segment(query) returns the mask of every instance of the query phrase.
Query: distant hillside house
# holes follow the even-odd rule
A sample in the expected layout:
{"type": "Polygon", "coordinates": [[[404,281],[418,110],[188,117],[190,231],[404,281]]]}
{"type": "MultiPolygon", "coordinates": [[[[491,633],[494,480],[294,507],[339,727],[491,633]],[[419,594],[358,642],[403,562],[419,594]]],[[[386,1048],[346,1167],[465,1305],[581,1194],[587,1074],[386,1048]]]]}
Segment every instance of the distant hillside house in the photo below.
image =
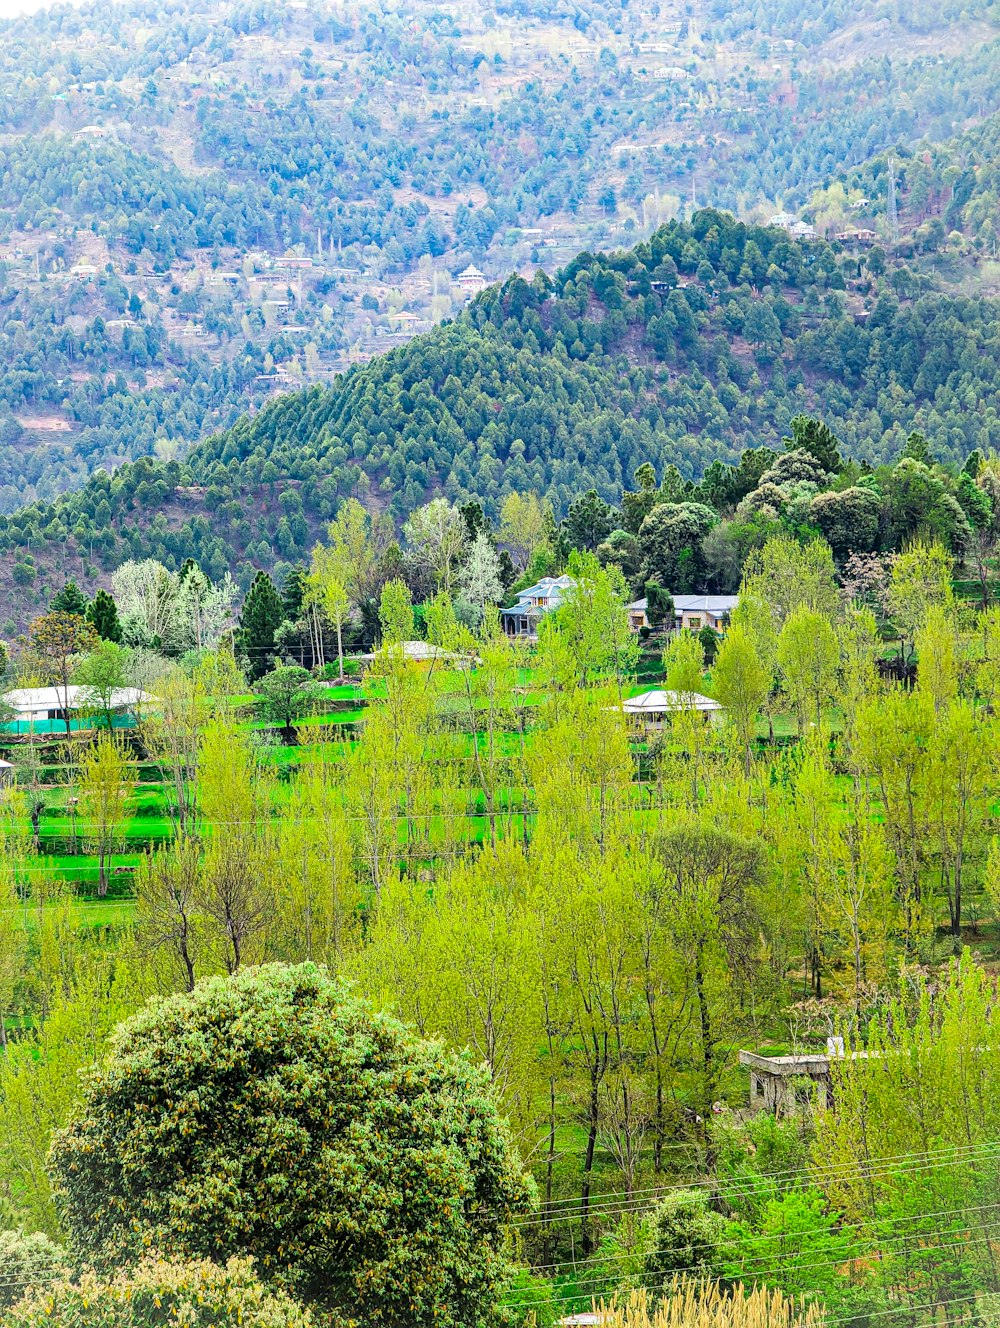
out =
{"type": "MultiPolygon", "coordinates": [[[[90,689],[72,685],[66,688],[58,687],[22,688],[9,691],[3,695],[3,701],[14,713],[13,719],[2,727],[7,733],[50,732],[65,728],[65,716],[68,708],[71,729],[91,727],[91,721],[86,717],[104,706],[95,703],[90,689]]],[[[109,708],[113,713],[115,727],[130,727],[135,724],[137,712],[156,698],[136,687],[112,690],[109,708]]]]}
{"type": "Polygon", "coordinates": [[[486,289],[488,281],[484,273],[471,264],[456,277],[457,283],[462,290],[471,295],[475,295],[486,289]]]}
{"type": "Polygon", "coordinates": [[[98,271],[96,266],[89,263],[82,262],[73,266],[70,270],[70,275],[77,278],[84,279],[92,277],[96,275],[98,271]]]}
{"type": "Polygon", "coordinates": [[[564,575],[557,578],[547,577],[518,593],[518,600],[514,606],[500,610],[500,618],[505,631],[510,636],[530,639],[537,636],[538,625],[542,618],[560,606],[567,592],[576,584],[569,576],[564,575]]]}

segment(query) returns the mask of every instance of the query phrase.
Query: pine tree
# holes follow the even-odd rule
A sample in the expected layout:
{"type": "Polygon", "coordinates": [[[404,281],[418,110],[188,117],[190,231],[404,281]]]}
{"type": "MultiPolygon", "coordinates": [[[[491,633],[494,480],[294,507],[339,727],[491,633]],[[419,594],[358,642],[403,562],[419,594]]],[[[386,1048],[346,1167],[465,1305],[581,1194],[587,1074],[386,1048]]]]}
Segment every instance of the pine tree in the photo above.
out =
{"type": "Polygon", "coordinates": [[[86,619],[93,627],[100,639],[120,643],[122,633],[115,600],[106,590],[99,589],[90,605],[86,609],[86,619]]]}
{"type": "Polygon", "coordinates": [[[63,587],[54,597],[50,603],[50,611],[67,613],[82,617],[86,614],[88,605],[86,597],[77,585],[75,581],[71,579],[66,582],[63,587]]]}
{"type": "Polygon", "coordinates": [[[270,668],[274,660],[275,633],[285,616],[284,604],[280,595],[269,575],[264,572],[258,572],[248,591],[240,618],[237,643],[239,652],[248,656],[250,663],[250,672],[253,679],[261,678],[270,668]]]}

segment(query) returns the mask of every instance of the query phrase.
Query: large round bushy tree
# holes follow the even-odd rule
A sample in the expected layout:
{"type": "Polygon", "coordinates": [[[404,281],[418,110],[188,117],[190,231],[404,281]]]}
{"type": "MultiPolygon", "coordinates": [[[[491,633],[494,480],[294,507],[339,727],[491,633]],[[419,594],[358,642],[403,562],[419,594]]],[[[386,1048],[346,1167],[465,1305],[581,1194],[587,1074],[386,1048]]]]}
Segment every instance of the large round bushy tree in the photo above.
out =
{"type": "Polygon", "coordinates": [[[530,1192],[480,1069],[436,1043],[423,1041],[394,1019],[374,1012],[319,967],[308,965],[272,965],[206,981],[190,993],[152,1002],[118,1030],[104,1063],[90,1073],[80,1105],[52,1145],[51,1164],[56,1195],[74,1254],[102,1271],[133,1263],[152,1247],[174,1256],[216,1259],[250,1255],[263,1279],[311,1303],[368,1323],[472,1327],[493,1323],[505,1273],[508,1222],[528,1207],[530,1192]]]}

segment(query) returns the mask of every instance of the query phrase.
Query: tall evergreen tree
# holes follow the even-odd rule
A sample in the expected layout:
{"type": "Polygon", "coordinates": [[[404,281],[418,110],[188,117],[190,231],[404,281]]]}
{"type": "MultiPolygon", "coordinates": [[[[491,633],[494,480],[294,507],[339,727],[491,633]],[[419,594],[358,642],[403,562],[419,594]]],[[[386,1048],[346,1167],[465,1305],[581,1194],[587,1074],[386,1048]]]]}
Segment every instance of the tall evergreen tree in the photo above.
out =
{"type": "Polygon", "coordinates": [[[269,575],[264,572],[258,572],[251,585],[243,605],[237,636],[237,649],[249,658],[251,677],[256,680],[268,672],[274,660],[275,632],[285,617],[285,608],[282,598],[269,575]]]}
{"type": "Polygon", "coordinates": [[[86,609],[86,619],[93,627],[101,639],[120,643],[122,632],[116,602],[109,592],[99,588],[94,599],[86,609]]]}
{"type": "Polygon", "coordinates": [[[87,606],[87,599],[74,580],[69,579],[50,602],[50,611],[67,613],[82,617],[86,614],[87,606]]]}

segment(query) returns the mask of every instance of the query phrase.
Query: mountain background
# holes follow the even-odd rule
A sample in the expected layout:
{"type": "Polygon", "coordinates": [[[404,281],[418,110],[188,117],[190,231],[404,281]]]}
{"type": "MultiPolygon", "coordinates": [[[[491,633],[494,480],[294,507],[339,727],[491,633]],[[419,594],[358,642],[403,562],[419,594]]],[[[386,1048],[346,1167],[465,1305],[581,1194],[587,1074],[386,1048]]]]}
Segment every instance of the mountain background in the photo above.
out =
{"type": "Polygon", "coordinates": [[[827,417],[848,453],[874,465],[897,456],[913,428],[924,432],[943,461],[996,446],[996,335],[1000,10],[995,4],[880,0],[845,3],[580,3],[435,5],[195,3],[59,6],[0,26],[0,527],[6,630],[18,625],[69,574],[93,589],[124,556],[198,557],[215,576],[231,568],[240,582],[299,559],[347,493],[401,517],[429,496],[478,497],[491,512],[512,488],[536,488],[560,511],[585,487],[615,501],[643,460],[692,478],[747,446],[777,445],[801,410],[827,417]],[[777,213],[813,228],[818,238],[800,241],[765,223],[777,213]],[[471,263],[484,278],[460,280],[471,263]]]}

